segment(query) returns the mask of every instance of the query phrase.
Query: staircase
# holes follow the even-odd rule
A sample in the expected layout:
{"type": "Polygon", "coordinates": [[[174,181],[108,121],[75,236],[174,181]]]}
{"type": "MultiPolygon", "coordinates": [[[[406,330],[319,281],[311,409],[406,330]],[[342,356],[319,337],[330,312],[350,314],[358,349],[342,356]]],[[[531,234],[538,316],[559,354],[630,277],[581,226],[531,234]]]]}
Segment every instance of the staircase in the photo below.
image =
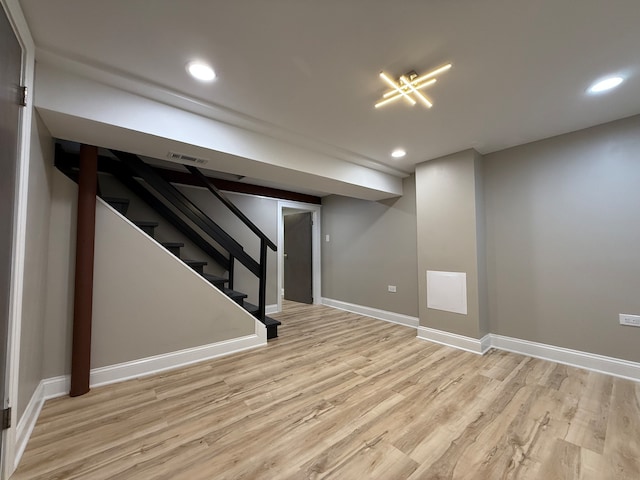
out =
{"type": "MultiPolygon", "coordinates": [[[[255,233],[260,241],[260,260],[256,261],[248,255],[240,245],[194,204],[170,184],[163,179],[148,165],[135,155],[114,151],[115,157],[99,157],[99,170],[113,175],[137,197],[142,200],[171,225],[187,238],[190,242],[228,273],[225,277],[205,273],[204,268],[208,262],[200,259],[182,259],[181,250],[184,246],[182,241],[160,242],[162,246],[264,324],[267,330],[267,340],[278,337],[278,327],[282,323],[265,315],[266,283],[266,247],[276,250],[276,246],[243,214],[196,169],[186,168],[247,226],[255,233]],[[235,260],[240,262],[259,279],[259,305],[254,305],[246,301],[248,295],[233,289],[233,276],[235,260]],[[219,251],[219,247],[227,251],[226,255],[219,251]],[[210,237],[214,243],[203,237],[203,235],[210,237]]],[[[75,158],[57,147],[56,154],[56,166],[68,176],[75,180],[75,158]]],[[[105,196],[98,194],[118,212],[126,217],[130,203],[130,199],[105,196]]],[[[145,233],[155,240],[155,229],[161,224],[157,221],[131,220],[145,233]]]]}

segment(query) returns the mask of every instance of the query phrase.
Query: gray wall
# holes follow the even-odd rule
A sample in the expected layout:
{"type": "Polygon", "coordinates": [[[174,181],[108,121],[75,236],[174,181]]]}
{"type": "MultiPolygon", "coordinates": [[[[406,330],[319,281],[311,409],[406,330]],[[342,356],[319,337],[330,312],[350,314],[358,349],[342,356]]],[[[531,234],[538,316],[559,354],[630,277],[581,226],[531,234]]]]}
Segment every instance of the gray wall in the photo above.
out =
{"type": "Polygon", "coordinates": [[[482,247],[483,221],[482,178],[481,174],[482,162],[481,156],[474,150],[468,150],[419,164],[416,169],[417,234],[418,242],[418,274],[420,325],[478,339],[488,333],[488,324],[484,294],[485,277],[482,247]],[[427,308],[426,279],[426,270],[464,272],[467,276],[467,315],[427,308]]]}
{"type": "Polygon", "coordinates": [[[373,202],[338,196],[323,197],[322,204],[322,296],[328,298],[416,317],[418,313],[416,250],[416,226],[415,177],[411,175],[403,180],[403,196],[395,199],[373,202]],[[388,285],[396,285],[397,293],[388,293],[388,285]],[[325,241],[326,234],[330,235],[330,242],[325,241]]]}
{"type": "Polygon", "coordinates": [[[43,376],[43,356],[46,303],[46,288],[50,209],[52,189],[53,151],[53,144],[50,134],[35,111],[32,122],[32,133],[30,149],[25,256],[20,345],[19,378],[17,413],[20,419],[43,376]]]}
{"type": "Polygon", "coordinates": [[[77,206],[77,185],[67,178],[58,170],[54,168],[49,236],[46,296],[46,311],[43,378],[50,378],[71,373],[71,356],[73,309],[77,206]]]}
{"type": "Polygon", "coordinates": [[[485,186],[487,270],[489,291],[490,327],[493,333],[640,362],[640,328],[619,326],[618,313],[640,314],[640,115],[627,119],[513,148],[485,156],[485,186]]]}

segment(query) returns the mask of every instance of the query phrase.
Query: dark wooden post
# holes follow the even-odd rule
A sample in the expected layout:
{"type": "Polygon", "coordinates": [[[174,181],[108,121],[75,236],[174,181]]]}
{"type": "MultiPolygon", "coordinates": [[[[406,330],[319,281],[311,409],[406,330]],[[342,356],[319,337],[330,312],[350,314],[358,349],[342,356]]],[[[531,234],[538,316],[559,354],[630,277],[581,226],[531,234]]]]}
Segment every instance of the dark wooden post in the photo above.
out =
{"type": "Polygon", "coordinates": [[[267,265],[267,246],[265,238],[262,238],[260,245],[260,268],[259,291],[259,320],[264,323],[265,319],[266,301],[266,287],[267,265]]]}
{"type": "Polygon", "coordinates": [[[76,254],[74,311],[72,357],[70,397],[81,396],[89,391],[91,347],[92,303],[93,289],[94,247],[95,231],[95,215],[97,180],[97,164],[98,152],[97,147],[93,146],[82,145],[80,151],[80,168],[78,186],[77,231],[76,254]]]}

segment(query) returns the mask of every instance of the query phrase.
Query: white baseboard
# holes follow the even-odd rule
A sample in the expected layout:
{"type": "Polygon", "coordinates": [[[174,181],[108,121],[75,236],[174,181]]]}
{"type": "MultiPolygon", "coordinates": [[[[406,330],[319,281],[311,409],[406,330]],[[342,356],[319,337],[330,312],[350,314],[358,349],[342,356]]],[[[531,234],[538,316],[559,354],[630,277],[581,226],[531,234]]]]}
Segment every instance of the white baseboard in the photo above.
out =
{"type": "MultiPolygon", "coordinates": [[[[150,375],[223,356],[266,345],[266,328],[261,324],[264,335],[256,334],[202,346],[187,349],[100,368],[92,369],[90,373],[90,387],[96,387],[150,375]]],[[[44,399],[50,399],[68,394],[70,387],[70,377],[67,375],[44,380],[44,399]]]]}
{"type": "Polygon", "coordinates": [[[44,396],[45,400],[56,398],[61,396],[68,395],[70,390],[70,375],[62,375],[64,376],[53,377],[43,380],[44,388],[44,396]]]}
{"type": "Polygon", "coordinates": [[[14,469],[17,468],[38,418],[45,401],[45,383],[44,380],[39,383],[32,396],[26,408],[18,422],[16,430],[16,438],[14,462],[14,469]]]}
{"type": "Polygon", "coordinates": [[[550,361],[640,382],[640,363],[609,357],[587,352],[580,351],[509,337],[489,333],[480,339],[476,339],[426,327],[421,326],[417,327],[417,338],[449,346],[478,354],[484,354],[491,348],[502,350],[550,361]]]}
{"type": "Polygon", "coordinates": [[[327,298],[322,298],[320,304],[351,312],[382,320],[393,323],[411,327],[418,327],[419,323],[419,318],[388,311],[378,309],[327,298]]]}
{"type": "Polygon", "coordinates": [[[265,314],[268,315],[269,315],[280,312],[279,311],[278,306],[278,304],[274,304],[270,305],[266,305],[265,308],[265,314]]]}
{"type": "Polygon", "coordinates": [[[486,335],[480,339],[477,339],[448,332],[443,331],[422,326],[417,327],[417,337],[421,339],[460,349],[477,354],[484,354],[490,347],[490,335],[486,335]]]}
{"type": "Polygon", "coordinates": [[[141,359],[91,370],[90,379],[91,386],[95,387],[149,375],[184,366],[260,346],[267,344],[260,341],[258,335],[249,335],[247,336],[197,347],[141,359]]]}
{"type": "Polygon", "coordinates": [[[498,335],[490,334],[491,340],[491,347],[499,349],[572,366],[627,379],[640,382],[640,363],[560,347],[498,335]]]}

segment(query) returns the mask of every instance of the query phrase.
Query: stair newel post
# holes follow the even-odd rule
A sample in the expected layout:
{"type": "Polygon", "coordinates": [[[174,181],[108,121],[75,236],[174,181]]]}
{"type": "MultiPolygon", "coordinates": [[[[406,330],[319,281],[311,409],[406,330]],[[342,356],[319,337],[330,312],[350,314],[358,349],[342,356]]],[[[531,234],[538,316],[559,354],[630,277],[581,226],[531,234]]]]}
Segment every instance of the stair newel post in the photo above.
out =
{"type": "Polygon", "coordinates": [[[267,246],[266,241],[262,237],[260,247],[260,274],[259,297],[259,320],[264,322],[265,318],[266,302],[266,288],[267,266],[267,246]]]}
{"type": "Polygon", "coordinates": [[[95,224],[96,206],[98,149],[94,146],[82,145],[80,151],[80,164],[78,186],[76,253],[72,355],[70,396],[75,397],[89,392],[91,340],[94,257],[95,224]]]}
{"type": "Polygon", "coordinates": [[[228,285],[229,289],[233,290],[234,280],[234,275],[235,257],[231,254],[229,258],[228,279],[228,285]]]}

